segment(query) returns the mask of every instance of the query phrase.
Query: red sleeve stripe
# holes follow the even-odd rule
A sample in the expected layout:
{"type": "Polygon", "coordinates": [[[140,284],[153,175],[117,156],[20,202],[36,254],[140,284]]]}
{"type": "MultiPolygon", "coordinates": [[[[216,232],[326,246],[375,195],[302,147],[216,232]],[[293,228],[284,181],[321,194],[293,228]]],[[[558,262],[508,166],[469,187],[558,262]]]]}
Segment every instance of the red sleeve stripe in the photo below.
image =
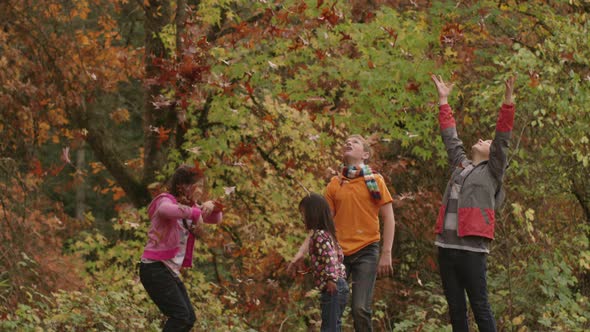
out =
{"type": "Polygon", "coordinates": [[[455,119],[453,117],[452,111],[450,106],[448,104],[444,104],[439,106],[439,118],[438,116],[440,128],[442,130],[453,127],[456,127],[455,119]]]}
{"type": "Polygon", "coordinates": [[[496,131],[501,132],[509,132],[513,129],[515,109],[514,104],[511,105],[503,104],[500,110],[499,116],[497,122],[496,131]]]}

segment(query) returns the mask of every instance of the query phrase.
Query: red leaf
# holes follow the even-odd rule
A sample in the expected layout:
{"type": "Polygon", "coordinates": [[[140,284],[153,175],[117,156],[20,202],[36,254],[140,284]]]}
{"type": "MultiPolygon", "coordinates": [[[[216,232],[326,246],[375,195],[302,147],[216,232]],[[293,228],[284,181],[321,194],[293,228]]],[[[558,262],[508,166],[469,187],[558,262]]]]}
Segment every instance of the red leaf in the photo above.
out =
{"type": "Polygon", "coordinates": [[[323,21],[327,21],[330,25],[334,26],[339,23],[338,22],[340,18],[334,9],[335,4],[330,8],[324,8],[321,15],[319,19],[323,21]]]}
{"type": "Polygon", "coordinates": [[[289,94],[285,93],[286,92],[282,92],[278,94],[278,98],[279,96],[282,100],[287,101],[289,98],[289,94]]]}
{"type": "Polygon", "coordinates": [[[572,52],[565,52],[565,51],[561,53],[561,57],[564,61],[565,60],[573,61],[574,57],[574,53],[572,52]]]}
{"type": "Polygon", "coordinates": [[[340,41],[348,40],[352,40],[352,39],[350,35],[343,32],[341,32],[339,33],[343,36],[342,37],[340,41]]]}
{"type": "Polygon", "coordinates": [[[48,171],[52,176],[55,176],[61,172],[65,166],[65,164],[60,164],[62,165],[55,165],[51,167],[48,171]]]}
{"type": "Polygon", "coordinates": [[[249,95],[252,95],[254,91],[250,84],[248,83],[250,82],[246,82],[245,85],[246,90],[247,90],[249,95]]]}
{"type": "Polygon", "coordinates": [[[418,83],[410,81],[410,82],[407,83],[405,87],[405,90],[409,92],[415,92],[415,93],[419,92],[420,84],[421,83],[418,83]]]}
{"type": "Polygon", "coordinates": [[[234,149],[234,155],[235,155],[239,158],[243,156],[251,156],[254,152],[254,147],[253,145],[249,143],[245,144],[241,141],[238,146],[234,149]]]}
{"type": "Polygon", "coordinates": [[[315,53],[316,57],[320,60],[324,60],[326,56],[325,52],[324,52],[321,50],[316,50],[315,53]]]}
{"type": "Polygon", "coordinates": [[[296,165],[295,159],[291,158],[285,163],[285,168],[286,170],[291,169],[295,169],[296,165]]]}
{"type": "Polygon", "coordinates": [[[451,46],[458,42],[463,40],[464,36],[463,31],[460,27],[460,25],[456,23],[449,23],[444,26],[440,34],[439,39],[442,45],[446,44],[451,46]]]}
{"type": "Polygon", "coordinates": [[[44,172],[40,160],[36,159],[31,163],[31,173],[32,173],[37,176],[43,176],[44,172]]]}

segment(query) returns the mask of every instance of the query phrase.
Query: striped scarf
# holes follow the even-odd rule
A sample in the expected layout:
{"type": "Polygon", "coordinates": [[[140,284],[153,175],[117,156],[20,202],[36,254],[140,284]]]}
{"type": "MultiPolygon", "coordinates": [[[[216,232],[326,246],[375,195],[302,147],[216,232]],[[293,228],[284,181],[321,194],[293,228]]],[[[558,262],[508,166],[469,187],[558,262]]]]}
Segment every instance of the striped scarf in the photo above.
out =
{"type": "MultiPolygon", "coordinates": [[[[373,172],[369,166],[364,164],[356,166],[345,166],[343,167],[341,176],[351,179],[361,176],[363,176],[367,187],[372,198],[377,201],[381,199],[381,194],[373,172]]],[[[342,178],[341,181],[342,184],[342,178]]]]}

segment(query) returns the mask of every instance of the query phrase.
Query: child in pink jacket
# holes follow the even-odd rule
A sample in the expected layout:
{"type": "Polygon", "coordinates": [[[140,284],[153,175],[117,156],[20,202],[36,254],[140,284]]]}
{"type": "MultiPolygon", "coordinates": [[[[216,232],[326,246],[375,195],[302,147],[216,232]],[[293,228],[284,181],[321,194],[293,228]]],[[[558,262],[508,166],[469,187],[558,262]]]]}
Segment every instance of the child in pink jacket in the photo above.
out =
{"type": "Polygon", "coordinates": [[[195,238],[194,233],[201,222],[216,224],[221,221],[222,213],[213,201],[208,201],[199,206],[194,202],[202,193],[203,175],[186,166],[181,166],[175,172],[170,182],[168,193],[164,193],[155,197],[148,207],[148,213],[151,223],[148,233],[148,240],[141,258],[140,269],[140,280],[150,297],[158,307],[162,313],[168,317],[163,331],[190,331],[195,322],[196,317],[186,289],[179,277],[181,267],[191,267],[193,250],[195,238]]]}

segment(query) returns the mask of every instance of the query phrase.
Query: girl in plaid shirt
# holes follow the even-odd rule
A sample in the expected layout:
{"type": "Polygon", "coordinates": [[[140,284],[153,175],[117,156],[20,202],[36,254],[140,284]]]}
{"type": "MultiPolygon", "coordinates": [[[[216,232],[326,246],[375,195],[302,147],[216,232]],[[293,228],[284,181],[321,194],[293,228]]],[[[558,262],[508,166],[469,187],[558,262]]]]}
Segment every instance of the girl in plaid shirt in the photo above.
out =
{"type": "Polygon", "coordinates": [[[322,320],[321,331],[341,331],[341,317],[346,305],[349,293],[349,288],[347,282],[342,250],[336,239],[335,229],[329,204],[323,196],[312,193],[300,201],[299,208],[307,230],[311,231],[309,246],[309,252],[311,263],[311,268],[315,284],[321,292],[321,298],[322,320]]]}

